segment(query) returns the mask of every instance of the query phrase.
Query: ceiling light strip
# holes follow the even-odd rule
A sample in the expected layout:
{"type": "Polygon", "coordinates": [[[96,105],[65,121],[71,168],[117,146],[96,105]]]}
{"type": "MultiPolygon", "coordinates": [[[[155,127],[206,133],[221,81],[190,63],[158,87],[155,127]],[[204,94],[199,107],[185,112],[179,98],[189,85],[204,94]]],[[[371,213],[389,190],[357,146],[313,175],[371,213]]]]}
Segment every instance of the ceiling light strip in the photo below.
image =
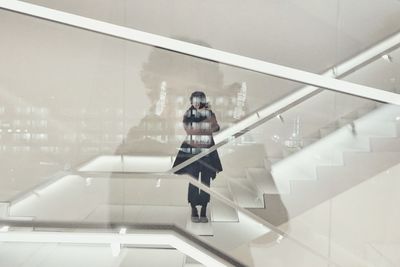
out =
{"type": "MultiPolygon", "coordinates": [[[[41,18],[89,30],[128,40],[158,47],[210,60],[269,75],[302,83],[349,94],[384,102],[400,105],[400,96],[391,92],[387,92],[370,87],[360,85],[334,79],[316,74],[263,61],[197,45],[137,30],[100,21],[32,4],[15,0],[0,0],[0,8],[22,13],[41,18]]],[[[400,42],[400,36],[397,36],[395,41],[400,42]]]]}

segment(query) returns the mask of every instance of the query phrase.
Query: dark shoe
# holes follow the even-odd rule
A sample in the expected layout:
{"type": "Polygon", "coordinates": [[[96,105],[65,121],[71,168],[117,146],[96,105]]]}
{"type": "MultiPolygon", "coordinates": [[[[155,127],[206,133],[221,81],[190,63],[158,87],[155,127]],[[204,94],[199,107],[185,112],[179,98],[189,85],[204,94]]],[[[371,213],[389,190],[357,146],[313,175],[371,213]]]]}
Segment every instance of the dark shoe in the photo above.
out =
{"type": "Polygon", "coordinates": [[[207,217],[200,217],[199,221],[202,223],[208,223],[209,221],[207,217]]]}
{"type": "Polygon", "coordinates": [[[200,221],[199,217],[197,216],[192,216],[191,219],[192,222],[195,223],[199,223],[200,221]]]}

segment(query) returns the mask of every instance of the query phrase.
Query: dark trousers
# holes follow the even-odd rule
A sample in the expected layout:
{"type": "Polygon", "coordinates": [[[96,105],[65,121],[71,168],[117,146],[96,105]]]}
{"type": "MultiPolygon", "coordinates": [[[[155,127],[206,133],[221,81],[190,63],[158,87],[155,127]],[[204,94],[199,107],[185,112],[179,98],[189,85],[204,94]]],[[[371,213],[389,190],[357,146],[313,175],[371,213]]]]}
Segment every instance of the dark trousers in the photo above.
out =
{"type": "MultiPolygon", "coordinates": [[[[188,201],[192,206],[203,205],[201,206],[206,206],[210,200],[210,195],[206,192],[191,184],[189,184],[188,191],[188,201]]],[[[194,179],[202,181],[201,182],[201,183],[209,187],[210,187],[210,182],[212,178],[208,175],[204,175],[208,173],[206,171],[203,175],[203,173],[199,172],[197,177],[193,177],[194,179]]]]}

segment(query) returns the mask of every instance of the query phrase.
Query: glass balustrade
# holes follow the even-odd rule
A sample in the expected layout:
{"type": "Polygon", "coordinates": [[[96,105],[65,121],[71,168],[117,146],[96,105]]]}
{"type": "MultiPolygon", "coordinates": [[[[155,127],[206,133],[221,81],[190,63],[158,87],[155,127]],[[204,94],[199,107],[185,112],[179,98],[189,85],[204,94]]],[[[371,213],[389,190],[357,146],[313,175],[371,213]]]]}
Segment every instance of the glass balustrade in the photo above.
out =
{"type": "Polygon", "coordinates": [[[388,91],[397,93],[399,92],[400,84],[399,68],[400,60],[400,49],[396,48],[382,55],[367,65],[361,68],[347,77],[344,78],[344,80],[359,84],[373,87],[388,91]]]}
{"type": "MultiPolygon", "coordinates": [[[[396,227],[398,216],[395,206],[397,195],[396,169],[398,162],[398,125],[400,109],[396,106],[326,90],[306,91],[306,85],[202,59],[1,10],[0,17],[3,40],[0,44],[0,55],[6,64],[0,64],[0,120],[1,196],[0,215],[5,219],[33,223],[76,225],[80,223],[158,225],[174,225],[193,235],[202,248],[214,248],[246,266],[366,266],[372,261],[397,262],[392,252],[399,243],[396,227]],[[210,139],[191,139],[204,156],[217,147],[223,169],[211,183],[211,188],[194,189],[195,180],[185,175],[175,175],[170,171],[182,143],[187,137],[182,120],[190,104],[189,96],[195,91],[206,92],[209,108],[215,113],[220,129],[214,136],[216,146],[211,147],[210,139]],[[209,222],[192,222],[188,200],[188,188],[211,193],[211,200],[206,213],[209,222]],[[288,96],[305,91],[304,96],[288,102],[288,96]]],[[[17,266],[30,250],[38,251],[32,258],[50,265],[55,259],[80,248],[74,244],[65,248],[50,241],[48,245],[30,243],[27,238],[19,243],[3,243],[5,261],[17,266]],[[15,251],[21,245],[25,250],[15,251]]],[[[395,88],[385,86],[386,78],[362,82],[361,76],[369,77],[368,70],[396,73],[396,64],[382,64],[381,60],[396,61],[394,52],[389,59],[379,59],[347,76],[346,80],[396,92],[395,88]]],[[[135,248],[119,246],[123,255],[117,259],[104,252],[104,266],[124,266],[139,253],[135,248]]],[[[113,245],[84,243],[82,264],[91,264],[89,255],[108,250],[113,253],[113,245]]],[[[171,250],[180,265],[196,263],[170,247],[161,248],[171,250]]],[[[7,233],[20,233],[25,228],[4,224],[2,230],[7,233]]],[[[79,228],[60,228],[61,233],[79,232],[79,228]]],[[[32,232],[43,233],[55,227],[40,227],[32,232]]],[[[175,166],[174,171],[180,171],[185,163],[175,166]]],[[[204,46],[209,44],[183,39],[204,46]]]]}
{"type": "Polygon", "coordinates": [[[168,157],[175,156],[176,151],[186,135],[182,125],[182,117],[190,105],[189,98],[193,91],[202,90],[207,93],[209,104],[216,115],[221,129],[226,129],[242,118],[251,114],[257,109],[297,89],[295,83],[240,69],[156,48],[130,42],[6,11],[1,9],[1,32],[3,37],[0,46],[2,62],[0,69],[0,140],[1,170],[2,176],[1,199],[5,200],[63,172],[97,160],[102,164],[111,157],[117,160],[121,155],[134,156],[155,156],[159,157],[152,167],[156,167],[153,171],[167,170],[168,157]]]}

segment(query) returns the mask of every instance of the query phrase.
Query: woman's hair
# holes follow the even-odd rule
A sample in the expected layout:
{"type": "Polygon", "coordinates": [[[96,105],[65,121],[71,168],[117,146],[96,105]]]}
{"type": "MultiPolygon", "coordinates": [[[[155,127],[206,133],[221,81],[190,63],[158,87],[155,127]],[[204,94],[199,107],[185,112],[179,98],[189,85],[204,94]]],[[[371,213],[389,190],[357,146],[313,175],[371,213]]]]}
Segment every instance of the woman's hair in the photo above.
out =
{"type": "Polygon", "coordinates": [[[190,97],[190,103],[193,103],[193,98],[197,97],[195,98],[201,99],[201,104],[206,104],[207,102],[206,98],[206,94],[200,91],[196,91],[192,93],[190,97]]]}

